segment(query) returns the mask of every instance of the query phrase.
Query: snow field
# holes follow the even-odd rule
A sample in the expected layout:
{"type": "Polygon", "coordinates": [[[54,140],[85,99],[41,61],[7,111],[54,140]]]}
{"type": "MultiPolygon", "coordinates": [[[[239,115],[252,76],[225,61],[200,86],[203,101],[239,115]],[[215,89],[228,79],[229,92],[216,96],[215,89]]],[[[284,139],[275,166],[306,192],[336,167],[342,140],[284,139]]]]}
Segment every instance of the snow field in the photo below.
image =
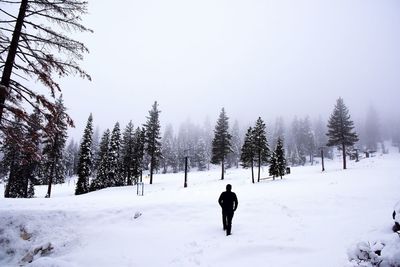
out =
{"type": "MultiPolygon", "coordinates": [[[[205,172],[190,172],[188,176],[188,188],[183,188],[183,174],[160,174],[155,176],[153,185],[146,184],[144,196],[136,196],[136,187],[110,188],[74,197],[74,180],[55,186],[51,199],[44,199],[46,187],[36,187],[36,199],[0,199],[0,239],[11,241],[6,246],[0,242],[0,266],[16,266],[29,249],[50,241],[55,249],[49,255],[37,258],[29,266],[256,266],[344,266],[347,262],[347,250],[361,241],[395,238],[391,231],[393,206],[399,199],[400,173],[398,169],[400,154],[392,153],[355,162],[351,161],[347,170],[341,170],[341,161],[326,161],[326,172],[322,173],[320,165],[292,168],[292,174],[276,180],[263,180],[259,183],[251,184],[250,170],[228,169],[224,181],[220,181],[220,168],[205,172]],[[222,229],[221,212],[217,200],[227,183],[231,183],[239,201],[239,207],[233,219],[232,236],[226,237],[222,229]],[[20,227],[33,235],[29,240],[20,239],[20,227]],[[14,249],[14,254],[6,253],[3,248],[14,249]],[[136,212],[143,214],[134,220],[136,212]]],[[[266,167],[262,176],[268,175],[266,167]]]]}

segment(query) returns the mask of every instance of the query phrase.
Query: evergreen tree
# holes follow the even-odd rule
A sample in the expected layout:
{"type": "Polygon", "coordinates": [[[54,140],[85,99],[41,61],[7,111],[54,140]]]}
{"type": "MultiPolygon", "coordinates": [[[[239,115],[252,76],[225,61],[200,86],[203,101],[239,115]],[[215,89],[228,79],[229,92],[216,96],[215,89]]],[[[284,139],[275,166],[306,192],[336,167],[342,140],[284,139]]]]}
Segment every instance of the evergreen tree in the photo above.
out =
{"type": "Polygon", "coordinates": [[[98,161],[96,160],[98,157],[99,150],[100,134],[100,130],[98,126],[96,126],[94,132],[93,131],[92,143],[92,147],[91,149],[94,161],[93,159],[93,162],[91,172],[93,176],[95,176],[98,168],[98,161]]]}
{"type": "Polygon", "coordinates": [[[338,149],[342,150],[343,160],[343,169],[346,169],[346,147],[353,146],[358,140],[357,134],[353,130],[353,122],[350,118],[349,112],[347,108],[344,103],[342,98],[339,98],[332,113],[328,122],[328,131],[327,135],[329,139],[327,145],[328,146],[338,146],[338,149]]]}
{"type": "Polygon", "coordinates": [[[278,176],[278,166],[277,157],[275,153],[275,151],[273,151],[270,160],[269,171],[269,175],[273,177],[273,181],[274,180],[276,179],[274,178],[278,176]]]}
{"type": "Polygon", "coordinates": [[[22,152],[21,142],[20,141],[24,139],[23,128],[20,120],[16,117],[14,121],[5,129],[8,133],[5,138],[2,148],[3,157],[2,164],[4,164],[4,168],[8,171],[8,177],[4,195],[5,198],[21,198],[25,197],[26,187],[24,180],[20,176],[21,172],[22,152]]]}
{"type": "Polygon", "coordinates": [[[266,126],[260,116],[256,121],[256,125],[253,129],[253,137],[255,153],[256,156],[255,159],[258,164],[258,182],[260,181],[261,165],[267,163],[268,163],[268,159],[270,155],[266,134],[266,129],[265,131],[266,126]]]}
{"type": "Polygon", "coordinates": [[[277,141],[279,137],[281,137],[285,136],[285,127],[284,120],[282,117],[278,117],[275,122],[274,130],[272,138],[271,147],[276,147],[277,141]]]}
{"type": "Polygon", "coordinates": [[[173,145],[173,129],[171,124],[169,124],[166,128],[164,135],[162,139],[162,154],[163,156],[162,161],[163,169],[163,173],[167,173],[168,169],[168,167],[173,165],[174,160],[173,145]]]}
{"type": "Polygon", "coordinates": [[[158,109],[158,105],[156,101],[152,107],[152,108],[149,112],[149,116],[147,117],[147,121],[145,125],[144,124],[145,130],[145,149],[150,159],[150,185],[153,181],[153,174],[154,170],[158,168],[160,159],[162,156],[161,149],[161,145],[160,138],[161,140],[160,131],[160,127],[159,116],[160,112],[158,109]]]}
{"type": "Polygon", "coordinates": [[[301,123],[297,117],[295,117],[292,122],[290,132],[288,135],[288,139],[287,144],[289,158],[291,165],[304,165],[306,162],[306,156],[305,147],[302,142],[302,137],[303,137],[301,129],[301,123]]]}
{"type": "Polygon", "coordinates": [[[232,138],[231,140],[232,147],[232,151],[228,156],[228,167],[230,167],[234,166],[238,169],[240,158],[242,144],[240,135],[240,131],[238,122],[237,119],[233,125],[231,134],[232,138]]]}
{"type": "Polygon", "coordinates": [[[80,146],[79,158],[78,167],[78,180],[76,186],[75,195],[83,194],[89,192],[89,179],[91,175],[92,155],[91,149],[92,147],[93,123],[92,113],[90,115],[87,122],[86,127],[84,131],[83,139],[80,146]]]}
{"type": "Polygon", "coordinates": [[[283,139],[279,138],[278,138],[276,147],[274,153],[276,164],[275,172],[274,173],[276,177],[280,176],[282,180],[282,178],[285,174],[286,168],[286,164],[285,153],[283,143],[283,139]]]}
{"type": "Polygon", "coordinates": [[[121,141],[120,126],[118,122],[115,125],[111,134],[110,144],[109,155],[109,177],[111,185],[112,186],[122,186],[123,184],[123,180],[121,177],[120,166],[121,168],[120,161],[120,153],[121,141]]]}
{"type": "Polygon", "coordinates": [[[109,170],[109,157],[110,135],[110,130],[106,129],[100,141],[98,157],[97,156],[96,160],[98,163],[98,169],[96,175],[96,176],[91,182],[90,187],[90,191],[100,190],[109,186],[110,182],[108,178],[109,170]]]}
{"type": "Polygon", "coordinates": [[[316,148],[320,151],[323,148],[324,156],[328,158],[333,159],[333,155],[332,148],[330,147],[325,147],[328,141],[328,138],[326,134],[327,130],[326,125],[323,121],[321,117],[320,115],[319,117],[314,123],[313,130],[314,128],[315,138],[315,144],[316,148]]]}
{"type": "Polygon", "coordinates": [[[66,109],[63,103],[62,98],[59,98],[56,104],[56,110],[55,114],[52,119],[48,123],[46,127],[46,132],[50,132],[55,134],[46,137],[43,142],[44,144],[43,152],[44,158],[44,162],[43,166],[44,172],[44,179],[48,184],[48,188],[47,192],[46,197],[50,197],[51,193],[52,183],[63,183],[65,179],[65,167],[64,163],[63,154],[67,137],[67,120],[66,109]]]}
{"type": "Polygon", "coordinates": [[[123,136],[121,147],[122,168],[122,172],[124,180],[124,183],[128,185],[132,185],[134,180],[134,173],[133,171],[135,162],[134,149],[135,149],[134,136],[135,130],[132,121],[130,121],[126,127],[124,131],[123,136]]]}
{"type": "Polygon", "coordinates": [[[40,129],[41,117],[39,112],[37,109],[29,117],[26,121],[27,125],[23,124],[19,118],[15,116],[15,120],[4,129],[6,131],[5,138],[2,148],[3,157],[2,162],[3,167],[8,174],[7,184],[5,190],[5,197],[18,198],[22,198],[33,197],[34,193],[33,184],[35,181],[41,156],[39,147],[40,139],[40,129]]]}
{"type": "Polygon", "coordinates": [[[137,181],[140,176],[141,178],[144,163],[143,162],[145,151],[144,147],[145,143],[145,130],[140,128],[138,126],[134,134],[134,163],[133,174],[137,181]]]}
{"type": "Polygon", "coordinates": [[[225,171],[224,166],[227,155],[232,151],[231,146],[231,135],[229,132],[229,125],[228,118],[226,115],[224,108],[222,108],[219,118],[215,127],[214,134],[214,138],[212,142],[212,154],[211,163],[216,164],[221,164],[222,170],[221,176],[221,180],[223,180],[225,171]]]}
{"type": "Polygon", "coordinates": [[[25,137],[22,143],[24,147],[22,151],[21,174],[21,179],[24,179],[24,183],[25,197],[31,198],[34,197],[34,186],[39,175],[40,166],[40,162],[42,155],[40,149],[41,135],[40,131],[42,121],[42,117],[39,110],[35,109],[33,113],[29,117],[29,121],[25,137]]]}
{"type": "MultiPolygon", "coordinates": [[[[170,162],[172,169],[173,173],[177,173],[179,170],[179,144],[177,138],[175,138],[177,137],[173,138],[172,148],[171,163],[170,162]]],[[[208,162],[207,160],[206,162],[208,162]]]]}
{"type": "Polygon", "coordinates": [[[75,143],[73,139],[71,139],[68,144],[64,153],[64,163],[66,170],[66,176],[69,177],[73,176],[75,174],[74,169],[75,156],[77,148],[75,143]]]}
{"type": "Polygon", "coordinates": [[[251,167],[252,177],[252,183],[254,183],[254,162],[255,158],[254,137],[254,133],[252,127],[249,127],[245,136],[243,145],[241,151],[241,163],[242,167],[247,168],[251,167]]]}
{"type": "Polygon", "coordinates": [[[300,133],[299,134],[299,144],[302,150],[306,154],[309,156],[309,161],[313,166],[313,156],[316,149],[315,141],[315,137],[311,127],[311,124],[308,116],[301,121],[299,129],[300,133]]]}
{"type": "Polygon", "coordinates": [[[212,154],[212,148],[213,132],[210,120],[209,121],[209,117],[207,117],[204,123],[203,132],[203,136],[206,146],[207,165],[207,169],[209,170],[210,169],[210,165],[212,154]]]}
{"type": "Polygon", "coordinates": [[[202,171],[206,169],[207,167],[207,159],[206,144],[205,142],[201,137],[198,142],[196,147],[195,152],[194,160],[196,164],[199,171],[202,171]]]}

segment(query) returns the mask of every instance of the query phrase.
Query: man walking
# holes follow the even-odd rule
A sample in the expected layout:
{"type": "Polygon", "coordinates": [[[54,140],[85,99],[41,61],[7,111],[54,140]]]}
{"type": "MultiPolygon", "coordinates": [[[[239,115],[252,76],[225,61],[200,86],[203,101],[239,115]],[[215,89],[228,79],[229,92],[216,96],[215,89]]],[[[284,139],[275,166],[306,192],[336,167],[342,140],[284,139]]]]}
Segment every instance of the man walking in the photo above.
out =
{"type": "Polygon", "coordinates": [[[235,193],[231,191],[233,187],[229,184],[227,184],[226,187],[226,191],[221,193],[218,202],[222,209],[222,213],[223,229],[226,230],[226,236],[231,235],[232,218],[238,206],[238,201],[237,197],[235,193]]]}

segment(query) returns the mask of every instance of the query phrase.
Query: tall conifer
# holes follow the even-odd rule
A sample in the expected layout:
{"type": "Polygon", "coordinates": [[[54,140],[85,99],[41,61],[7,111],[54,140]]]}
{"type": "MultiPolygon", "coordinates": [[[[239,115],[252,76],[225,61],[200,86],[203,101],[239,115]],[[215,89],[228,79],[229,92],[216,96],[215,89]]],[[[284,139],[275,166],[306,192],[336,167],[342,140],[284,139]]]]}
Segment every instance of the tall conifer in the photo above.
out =
{"type": "Polygon", "coordinates": [[[270,155],[270,151],[268,145],[266,134],[266,128],[265,124],[261,118],[260,116],[256,121],[256,125],[253,129],[253,134],[254,146],[256,157],[256,161],[258,164],[258,182],[260,181],[260,177],[261,167],[262,164],[268,163],[268,159],[270,155]]]}
{"type": "Polygon", "coordinates": [[[358,141],[358,137],[354,130],[354,124],[350,117],[348,108],[345,105],[342,98],[338,98],[333,111],[328,122],[328,131],[327,135],[329,139],[327,145],[328,146],[336,146],[342,151],[343,159],[343,169],[346,169],[346,147],[350,147],[354,145],[358,141]]]}
{"type": "Polygon", "coordinates": [[[46,126],[46,132],[50,132],[54,134],[47,136],[44,140],[44,144],[45,144],[43,149],[44,161],[43,170],[44,168],[44,180],[47,182],[48,186],[46,197],[50,197],[51,193],[52,183],[63,183],[65,179],[65,164],[63,157],[65,145],[67,137],[67,120],[66,109],[63,103],[62,98],[58,98],[56,105],[56,111],[54,117],[50,120],[46,126]]]}
{"type": "Polygon", "coordinates": [[[92,155],[91,147],[92,147],[93,123],[93,118],[91,113],[87,122],[80,148],[78,167],[78,180],[76,186],[75,195],[83,194],[89,192],[89,179],[91,175],[92,155]]]}
{"type": "Polygon", "coordinates": [[[229,132],[229,119],[226,115],[224,108],[222,108],[219,118],[215,127],[214,134],[214,138],[212,142],[212,154],[211,163],[216,164],[221,164],[221,170],[222,168],[221,176],[221,180],[225,179],[224,178],[225,166],[225,161],[228,154],[232,152],[231,145],[231,135],[229,132]]]}
{"type": "Polygon", "coordinates": [[[160,128],[159,115],[161,111],[158,110],[157,100],[153,105],[151,110],[149,112],[149,116],[147,117],[147,121],[145,125],[144,124],[145,130],[145,149],[150,159],[150,184],[154,183],[153,182],[153,174],[154,170],[158,168],[161,156],[162,156],[161,149],[161,143],[160,128]]]}
{"type": "Polygon", "coordinates": [[[106,187],[110,186],[110,182],[108,178],[109,170],[109,153],[110,133],[109,129],[106,129],[102,136],[99,147],[99,152],[96,159],[98,168],[96,175],[96,176],[91,182],[90,187],[90,191],[93,191],[102,189],[106,187]]]}
{"type": "Polygon", "coordinates": [[[245,136],[244,142],[241,151],[241,166],[245,168],[251,168],[252,178],[252,183],[254,183],[254,162],[255,156],[253,128],[249,127],[245,136]]]}

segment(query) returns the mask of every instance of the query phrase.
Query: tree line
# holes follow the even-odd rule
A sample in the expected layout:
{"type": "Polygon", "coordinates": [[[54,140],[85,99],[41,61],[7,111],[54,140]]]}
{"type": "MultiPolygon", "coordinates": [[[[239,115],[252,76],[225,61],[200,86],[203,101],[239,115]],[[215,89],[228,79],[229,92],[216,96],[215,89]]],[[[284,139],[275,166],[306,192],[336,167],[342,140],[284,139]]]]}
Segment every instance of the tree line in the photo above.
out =
{"type": "Polygon", "coordinates": [[[5,197],[31,197],[34,193],[34,185],[48,185],[47,197],[51,197],[51,185],[65,182],[65,177],[77,175],[76,195],[108,187],[137,184],[144,171],[148,174],[152,184],[154,172],[178,172],[184,170],[185,157],[189,159],[189,168],[201,171],[209,169],[210,164],[221,164],[221,178],[223,180],[226,168],[239,167],[250,168],[252,182],[261,181],[261,166],[267,166],[271,177],[283,177],[286,166],[304,165],[308,161],[312,164],[314,156],[323,148],[327,156],[332,156],[332,147],[337,147],[342,154],[344,168],[346,168],[346,156],[352,153],[353,146],[359,139],[354,130],[354,124],[342,99],[338,99],[327,125],[320,119],[312,126],[308,117],[293,120],[291,127],[287,132],[280,117],[276,122],[274,131],[268,131],[265,122],[259,117],[253,126],[249,126],[245,133],[241,132],[237,120],[230,128],[228,116],[223,108],[213,130],[208,120],[202,128],[188,121],[182,124],[177,135],[174,135],[172,125],[167,125],[162,138],[159,118],[160,112],[156,101],[147,117],[146,123],[135,128],[130,121],[122,131],[118,121],[112,129],[106,129],[101,135],[93,129],[93,118],[90,114],[82,139],[79,144],[72,140],[66,145],[67,135],[66,110],[62,98],[58,98],[56,115],[48,126],[54,134],[51,138],[40,135],[40,122],[43,118],[41,113],[37,110],[32,113],[30,119],[39,123],[25,127],[16,116],[14,122],[7,127],[12,135],[6,136],[1,147],[3,158],[0,163],[0,171],[6,182],[5,197]],[[257,177],[253,174],[256,167],[257,177]]]}

